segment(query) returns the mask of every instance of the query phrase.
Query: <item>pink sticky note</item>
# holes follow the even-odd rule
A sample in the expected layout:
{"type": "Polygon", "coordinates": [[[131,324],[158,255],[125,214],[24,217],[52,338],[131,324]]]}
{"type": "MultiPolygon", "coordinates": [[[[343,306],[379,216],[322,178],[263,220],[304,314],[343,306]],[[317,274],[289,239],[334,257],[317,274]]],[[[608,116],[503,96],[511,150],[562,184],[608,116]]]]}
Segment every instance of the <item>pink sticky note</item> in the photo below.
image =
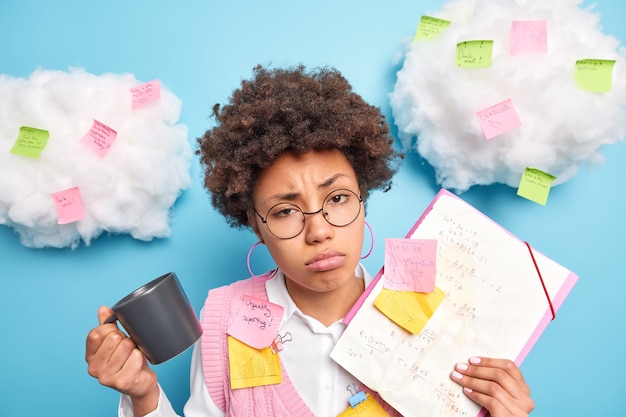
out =
{"type": "Polygon", "coordinates": [[[384,286],[386,289],[427,293],[433,292],[435,286],[437,241],[433,239],[398,239],[385,239],[384,282],[384,286]]]}
{"type": "Polygon", "coordinates": [[[145,105],[151,103],[160,99],[160,83],[158,79],[154,80],[131,88],[132,98],[132,109],[136,109],[145,105]]]}
{"type": "Polygon", "coordinates": [[[92,127],[79,141],[81,143],[100,157],[104,158],[111,147],[117,136],[117,132],[111,128],[94,119],[92,127]]]}
{"type": "Polygon", "coordinates": [[[277,336],[284,309],[283,307],[265,300],[249,296],[244,296],[237,314],[227,331],[228,334],[242,342],[256,349],[263,349],[271,346],[277,336]]]}
{"type": "Polygon", "coordinates": [[[79,188],[75,187],[66,190],[51,194],[52,197],[55,203],[58,217],[58,224],[65,224],[77,221],[84,218],[84,208],[79,188]]]}
{"type": "Polygon", "coordinates": [[[511,98],[476,113],[486,139],[489,139],[507,132],[521,126],[521,122],[514,107],[511,98]]]}
{"type": "Polygon", "coordinates": [[[527,53],[547,53],[547,20],[539,20],[537,21],[512,21],[510,35],[510,54],[517,55],[527,53]]]}

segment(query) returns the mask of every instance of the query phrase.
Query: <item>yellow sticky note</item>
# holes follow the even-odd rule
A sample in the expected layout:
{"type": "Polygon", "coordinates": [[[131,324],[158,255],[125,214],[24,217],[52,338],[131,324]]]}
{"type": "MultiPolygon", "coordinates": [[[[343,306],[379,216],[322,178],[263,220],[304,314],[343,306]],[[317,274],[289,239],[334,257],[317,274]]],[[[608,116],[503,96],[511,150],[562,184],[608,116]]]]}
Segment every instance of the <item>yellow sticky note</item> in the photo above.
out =
{"type": "Polygon", "coordinates": [[[492,62],[493,40],[472,40],[458,43],[457,45],[456,64],[460,67],[467,68],[486,67],[490,67],[492,62]]]}
{"type": "Polygon", "coordinates": [[[517,195],[525,198],[542,205],[546,205],[552,181],[553,182],[557,177],[537,169],[531,168],[526,168],[523,174],[518,188],[517,195]]]}
{"type": "Polygon", "coordinates": [[[366,393],[366,399],[358,404],[354,407],[350,406],[345,411],[341,413],[338,417],[353,417],[357,416],[366,417],[388,417],[389,415],[375,399],[368,393],[366,393]]]}
{"type": "Polygon", "coordinates": [[[280,360],[278,354],[273,353],[270,347],[258,350],[251,347],[233,337],[228,336],[229,364],[231,384],[231,389],[254,387],[281,383],[282,379],[280,360]]]}
{"type": "Polygon", "coordinates": [[[37,159],[46,145],[49,137],[49,132],[46,130],[23,126],[21,127],[16,141],[10,152],[11,153],[37,159]]]}
{"type": "Polygon", "coordinates": [[[423,293],[382,289],[381,293],[377,297],[374,304],[380,311],[397,324],[413,334],[418,334],[424,327],[444,298],[445,294],[440,288],[436,287],[434,291],[430,293],[423,293]]]}
{"type": "Polygon", "coordinates": [[[451,22],[446,20],[428,16],[421,16],[419,24],[414,37],[414,42],[423,39],[425,40],[435,38],[444,30],[449,26],[450,26],[451,22]]]}
{"type": "Polygon", "coordinates": [[[613,68],[615,64],[616,60],[585,59],[576,61],[576,65],[574,77],[575,81],[579,88],[587,91],[600,92],[610,92],[612,87],[612,78],[613,68]]]}

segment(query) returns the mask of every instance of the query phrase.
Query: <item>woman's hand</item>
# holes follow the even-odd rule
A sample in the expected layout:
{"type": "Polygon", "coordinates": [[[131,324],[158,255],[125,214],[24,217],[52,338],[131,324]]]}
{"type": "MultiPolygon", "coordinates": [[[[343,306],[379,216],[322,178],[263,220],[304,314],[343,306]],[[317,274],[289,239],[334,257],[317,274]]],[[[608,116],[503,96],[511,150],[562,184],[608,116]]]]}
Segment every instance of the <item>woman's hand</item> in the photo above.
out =
{"type": "Polygon", "coordinates": [[[492,417],[526,417],[534,408],[534,403],[530,396],[530,390],[516,364],[510,360],[479,357],[471,357],[468,363],[458,363],[451,375],[451,379],[461,385],[465,394],[474,401],[487,409],[492,417]]]}
{"type": "Polygon", "coordinates": [[[115,323],[101,324],[114,313],[107,307],[101,307],[98,311],[98,317],[100,325],[90,331],[86,340],[86,353],[85,358],[88,364],[88,373],[99,381],[102,385],[110,387],[131,397],[136,416],[142,416],[152,411],[157,407],[160,394],[155,373],[149,366],[145,357],[129,337],[119,330],[115,323]]]}

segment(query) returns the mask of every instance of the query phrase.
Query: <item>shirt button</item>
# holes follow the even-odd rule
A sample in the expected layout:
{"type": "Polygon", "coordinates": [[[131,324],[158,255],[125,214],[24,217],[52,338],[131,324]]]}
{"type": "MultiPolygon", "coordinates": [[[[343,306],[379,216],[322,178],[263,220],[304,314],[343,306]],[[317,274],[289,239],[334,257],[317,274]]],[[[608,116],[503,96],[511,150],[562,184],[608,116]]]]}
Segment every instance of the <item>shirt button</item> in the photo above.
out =
{"type": "Polygon", "coordinates": [[[324,388],[328,391],[331,391],[333,386],[331,385],[333,384],[327,383],[324,388]]]}

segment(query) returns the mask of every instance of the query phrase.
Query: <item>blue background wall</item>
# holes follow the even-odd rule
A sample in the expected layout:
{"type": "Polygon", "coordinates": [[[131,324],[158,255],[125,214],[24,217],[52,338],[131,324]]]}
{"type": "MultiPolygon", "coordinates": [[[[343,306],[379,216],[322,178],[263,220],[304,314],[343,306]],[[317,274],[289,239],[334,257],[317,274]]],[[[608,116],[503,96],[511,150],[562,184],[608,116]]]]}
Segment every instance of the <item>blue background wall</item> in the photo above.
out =
{"type": "MultiPolygon", "coordinates": [[[[387,97],[395,82],[396,58],[402,51],[402,42],[413,35],[420,16],[439,9],[443,1],[407,1],[319,0],[314,2],[276,1],[166,1],[138,2],[115,0],[96,2],[73,0],[0,0],[0,73],[27,78],[37,67],[62,70],[79,66],[94,74],[131,72],[143,82],[158,78],[183,100],[182,122],[188,126],[192,143],[212,122],[209,116],[213,103],[223,102],[242,77],[248,77],[256,63],[330,65],[339,68],[364,98],[382,109],[392,123],[387,97]]],[[[247,250],[255,240],[250,232],[230,229],[213,210],[201,185],[196,160],[192,166],[193,186],[182,195],[174,207],[171,238],[145,243],[126,236],[101,236],[87,248],[34,250],[23,247],[11,229],[0,226],[0,400],[0,416],[116,416],[118,395],[87,375],[84,359],[84,338],[96,322],[96,307],[113,302],[154,277],[168,271],[176,271],[198,312],[208,289],[248,276],[245,261],[247,250]]],[[[581,275],[579,282],[522,367],[536,401],[536,416],[624,415],[626,400],[623,364],[625,315],[622,305],[626,286],[623,272],[626,201],[622,183],[626,172],[626,142],[604,148],[605,164],[582,172],[565,184],[554,188],[545,208],[516,196],[514,189],[503,186],[475,187],[461,196],[544,253],[581,275]]],[[[374,273],[383,264],[382,237],[403,237],[438,190],[431,167],[414,154],[408,155],[389,194],[375,193],[370,199],[368,219],[380,243],[365,264],[374,273]]],[[[188,395],[189,351],[173,360],[157,367],[160,380],[178,411],[188,395]]],[[[626,43],[626,4],[621,0],[597,0],[604,31],[626,43]]],[[[257,254],[254,269],[259,271],[272,265],[257,254]]]]}

